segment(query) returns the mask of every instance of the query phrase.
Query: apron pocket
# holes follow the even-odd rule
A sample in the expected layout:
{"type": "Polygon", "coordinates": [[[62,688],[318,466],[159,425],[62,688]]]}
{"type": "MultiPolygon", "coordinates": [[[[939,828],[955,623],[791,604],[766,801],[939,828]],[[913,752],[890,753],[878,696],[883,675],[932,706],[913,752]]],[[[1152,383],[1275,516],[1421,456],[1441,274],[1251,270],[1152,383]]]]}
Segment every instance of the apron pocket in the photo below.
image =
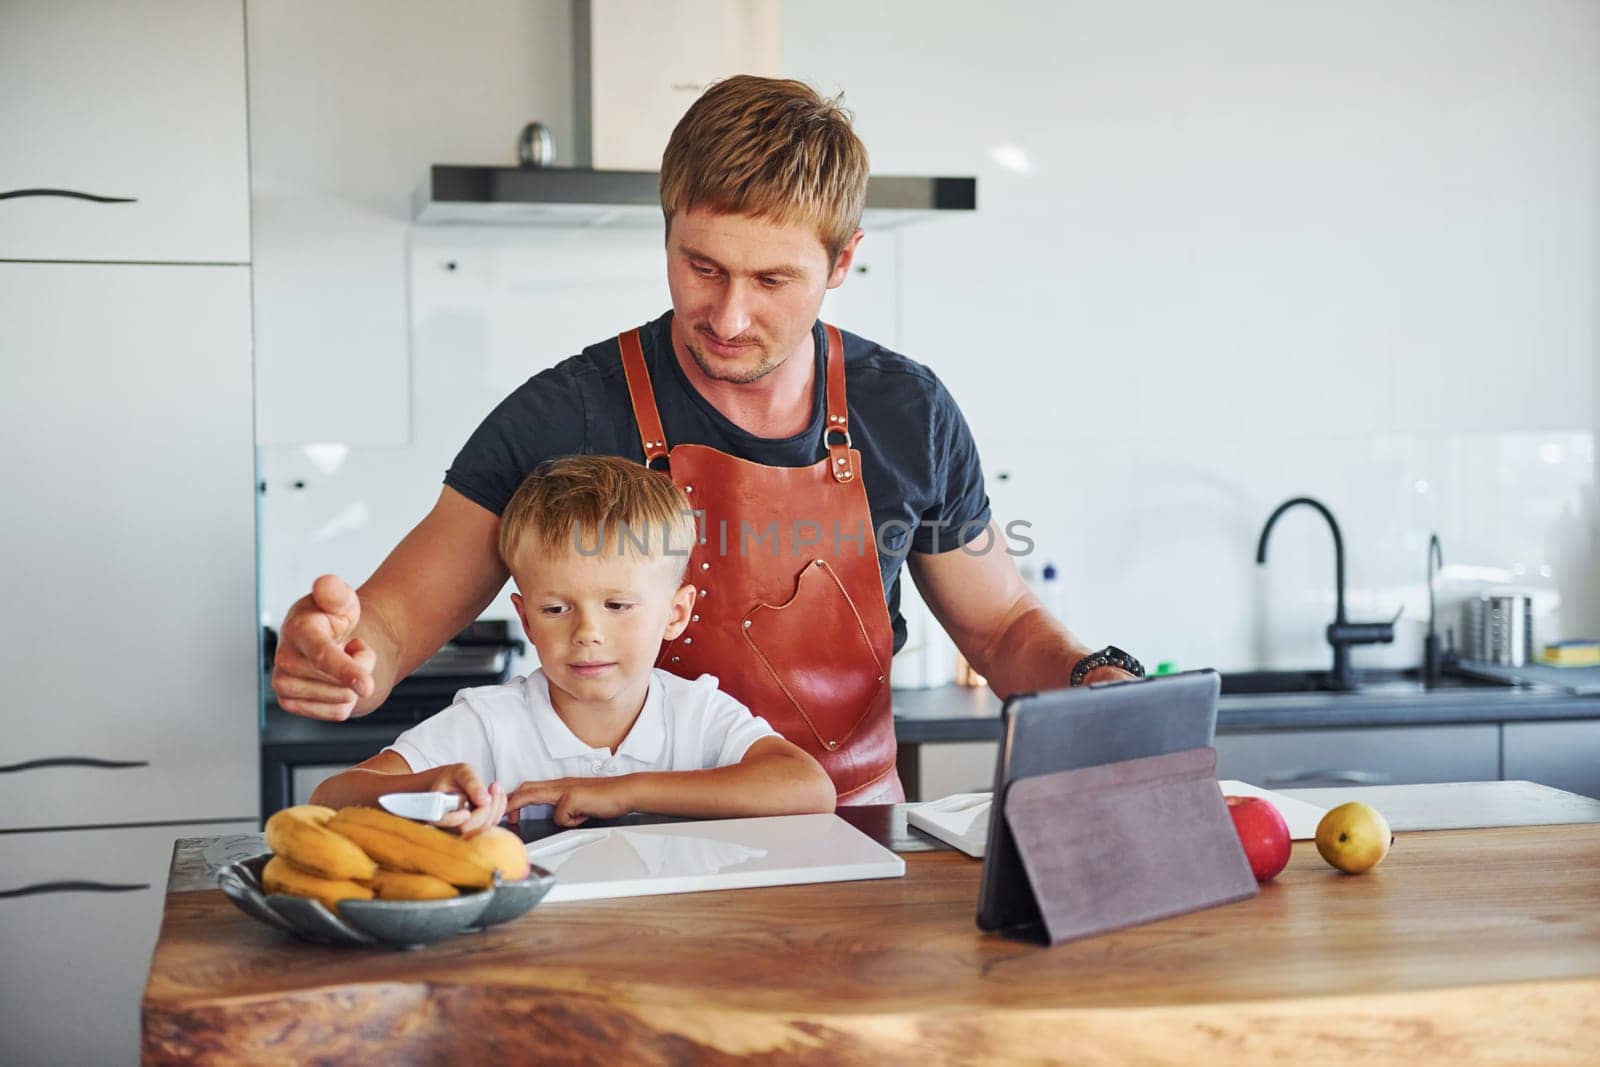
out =
{"type": "Polygon", "coordinates": [[[743,618],[743,632],[757,658],[811,729],[821,747],[828,752],[840,749],[867,714],[887,681],[887,668],[873,647],[862,620],[850,596],[826,561],[816,559],[801,570],[794,596],[784,605],[757,604],[743,618]]]}

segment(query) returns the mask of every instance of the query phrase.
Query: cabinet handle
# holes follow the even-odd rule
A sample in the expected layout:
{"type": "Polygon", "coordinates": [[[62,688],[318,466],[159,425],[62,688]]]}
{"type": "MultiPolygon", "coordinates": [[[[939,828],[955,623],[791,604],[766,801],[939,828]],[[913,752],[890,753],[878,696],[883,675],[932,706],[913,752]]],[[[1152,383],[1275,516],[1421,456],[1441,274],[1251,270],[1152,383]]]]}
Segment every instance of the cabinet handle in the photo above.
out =
{"type": "Polygon", "coordinates": [[[41,188],[39,189],[22,189],[6,191],[0,191],[0,200],[25,197],[56,197],[80,199],[98,203],[137,203],[137,198],[109,197],[72,190],[41,188]]]}
{"type": "Polygon", "coordinates": [[[149,883],[129,884],[119,884],[80,880],[70,880],[38,883],[8,890],[0,890],[0,900],[35,895],[74,892],[91,892],[114,893],[138,891],[149,889],[149,883]]]}
{"type": "Polygon", "coordinates": [[[42,758],[9,765],[0,765],[0,773],[11,773],[53,767],[68,766],[87,767],[105,769],[123,769],[149,766],[148,761],[138,760],[111,760],[92,757],[75,757],[64,757],[42,758]]]}
{"type": "Polygon", "coordinates": [[[1322,769],[1302,771],[1279,775],[1268,776],[1264,783],[1269,786],[1289,786],[1311,782],[1329,782],[1354,785],[1372,785],[1383,784],[1389,780],[1389,775],[1357,770],[1322,769]]]}

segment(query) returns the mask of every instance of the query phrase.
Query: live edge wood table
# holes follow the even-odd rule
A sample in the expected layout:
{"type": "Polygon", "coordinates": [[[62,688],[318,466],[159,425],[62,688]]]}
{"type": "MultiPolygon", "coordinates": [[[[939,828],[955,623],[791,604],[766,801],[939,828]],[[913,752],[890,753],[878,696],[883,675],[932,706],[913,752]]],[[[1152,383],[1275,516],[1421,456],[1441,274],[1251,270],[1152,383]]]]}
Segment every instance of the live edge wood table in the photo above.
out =
{"type": "Polygon", "coordinates": [[[298,942],[241,914],[216,890],[171,892],[142,1007],[146,1062],[708,1063],[744,1056],[787,1062],[1068,1061],[1087,1064],[1320,1062],[1442,1064],[1600,1061],[1600,825],[1403,833],[1383,866],[1360,877],[1341,876],[1323,864],[1310,843],[1297,843],[1288,869],[1254,899],[1048,950],[983,934],[973,926],[979,862],[949,850],[909,854],[904,879],[546,905],[503,927],[410,952],[326,948],[298,942]]]}

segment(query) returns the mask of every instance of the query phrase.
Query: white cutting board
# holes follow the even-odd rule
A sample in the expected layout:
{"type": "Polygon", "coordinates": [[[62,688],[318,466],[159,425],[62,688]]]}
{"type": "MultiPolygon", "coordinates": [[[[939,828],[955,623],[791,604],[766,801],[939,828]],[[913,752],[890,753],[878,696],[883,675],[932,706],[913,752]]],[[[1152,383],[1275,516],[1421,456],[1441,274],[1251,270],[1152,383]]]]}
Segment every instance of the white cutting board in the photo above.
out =
{"type": "Polygon", "coordinates": [[[557,874],[556,883],[544,900],[552,902],[896,877],[905,875],[904,859],[833,814],[799,815],[569,830],[526,845],[529,861],[557,874]]]}
{"type": "MultiPolygon", "coordinates": [[[[991,793],[962,793],[927,802],[906,805],[907,823],[976,858],[981,858],[985,853],[991,793]]],[[[1284,817],[1293,840],[1313,840],[1319,822],[1326,810],[1310,803],[1234,780],[1223,780],[1218,783],[1223,795],[1262,797],[1270,801],[1284,817]]]]}

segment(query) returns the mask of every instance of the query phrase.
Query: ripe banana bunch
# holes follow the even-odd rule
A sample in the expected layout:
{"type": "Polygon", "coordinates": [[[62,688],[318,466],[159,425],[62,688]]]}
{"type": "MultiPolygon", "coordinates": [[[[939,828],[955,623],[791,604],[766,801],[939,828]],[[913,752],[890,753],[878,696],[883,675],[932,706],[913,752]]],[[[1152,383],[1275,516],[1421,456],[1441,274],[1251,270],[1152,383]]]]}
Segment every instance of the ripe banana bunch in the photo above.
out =
{"type": "Polygon", "coordinates": [[[284,855],[274,855],[266,864],[262,873],[262,884],[267,893],[284,893],[318,900],[337,915],[337,905],[341,900],[350,899],[371,900],[374,895],[373,889],[352,880],[324,878],[308,872],[291,862],[284,855]]]}
{"type": "Polygon", "coordinates": [[[266,844],[273,852],[307,873],[331,880],[363,880],[373,878],[377,865],[361,848],[348,838],[326,827],[336,814],[332,809],[315,805],[302,805],[281,810],[270,817],[265,826],[266,844]]]}
{"type": "Polygon", "coordinates": [[[348,838],[384,867],[392,870],[433,876],[452,886],[486,888],[493,886],[494,868],[477,854],[467,841],[436,827],[412,821],[374,808],[348,807],[341,810],[326,824],[328,829],[348,838]]]}
{"type": "Polygon", "coordinates": [[[268,893],[285,893],[315,899],[336,912],[338,901],[349,899],[414,900],[445,899],[459,895],[456,887],[487,888],[493,884],[493,870],[466,841],[442,830],[370,808],[350,807],[337,812],[319,805],[299,805],[274,813],[265,826],[266,842],[274,853],[262,872],[262,885],[268,893]]]}

